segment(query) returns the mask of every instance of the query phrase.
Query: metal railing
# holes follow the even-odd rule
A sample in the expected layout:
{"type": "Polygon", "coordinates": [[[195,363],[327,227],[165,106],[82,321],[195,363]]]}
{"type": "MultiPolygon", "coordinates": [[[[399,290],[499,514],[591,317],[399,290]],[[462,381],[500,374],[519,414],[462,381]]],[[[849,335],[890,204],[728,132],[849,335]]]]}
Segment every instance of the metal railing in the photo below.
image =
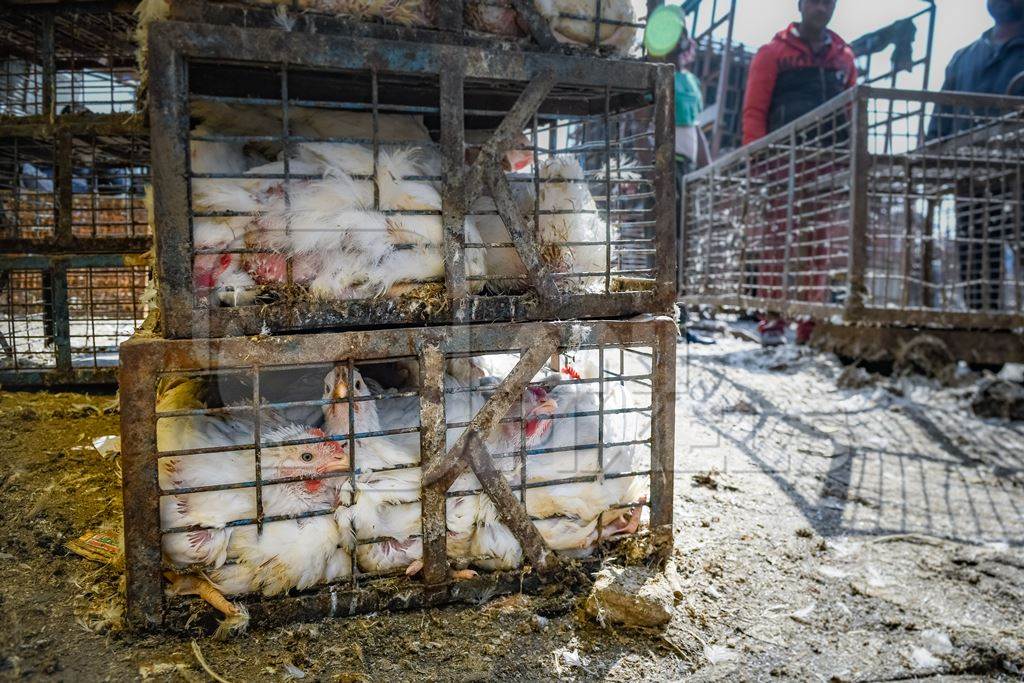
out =
{"type": "Polygon", "coordinates": [[[886,90],[859,86],[789,125],[685,178],[683,193],[683,237],[680,254],[680,288],[683,302],[731,306],[849,321],[941,327],[1011,329],[1024,325],[1021,220],[1021,176],[1024,159],[1024,99],[970,94],[886,90]]]}

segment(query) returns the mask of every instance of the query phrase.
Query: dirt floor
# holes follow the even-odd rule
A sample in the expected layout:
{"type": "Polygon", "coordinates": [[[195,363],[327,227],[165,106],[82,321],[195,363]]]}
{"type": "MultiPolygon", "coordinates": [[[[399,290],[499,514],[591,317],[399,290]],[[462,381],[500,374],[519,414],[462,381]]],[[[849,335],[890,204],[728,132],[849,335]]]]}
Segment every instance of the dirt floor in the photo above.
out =
{"type": "Polygon", "coordinates": [[[87,531],[116,529],[119,512],[118,459],[101,457],[91,445],[92,438],[118,431],[110,394],[0,393],[0,679],[210,681],[193,651],[193,638],[210,669],[228,680],[534,680],[547,678],[626,680],[797,680],[832,681],[1021,679],[1024,659],[1024,423],[977,419],[968,406],[979,377],[963,372],[950,388],[924,380],[857,376],[859,389],[836,388],[842,367],[835,358],[791,347],[766,352],[748,342],[721,338],[716,346],[680,346],[675,568],[682,588],[670,625],[663,631],[608,630],[583,617],[571,602],[515,596],[480,606],[297,624],[270,629],[254,624],[247,635],[222,643],[202,634],[136,637],[119,630],[118,570],[73,555],[64,544],[87,531]]]}

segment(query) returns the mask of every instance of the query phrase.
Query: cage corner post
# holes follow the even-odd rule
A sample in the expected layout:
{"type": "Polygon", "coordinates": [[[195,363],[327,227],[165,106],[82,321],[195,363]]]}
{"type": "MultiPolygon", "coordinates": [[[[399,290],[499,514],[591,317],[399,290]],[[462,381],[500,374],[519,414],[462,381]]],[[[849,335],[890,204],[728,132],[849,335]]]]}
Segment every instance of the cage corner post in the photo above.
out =
{"type": "MultiPolygon", "coordinates": [[[[422,534],[424,599],[426,604],[438,604],[447,600],[447,545],[446,488],[443,481],[429,483],[422,481],[421,486],[421,514],[422,534]]],[[[444,392],[445,361],[440,346],[427,343],[419,351],[420,375],[420,447],[422,471],[426,471],[443,458],[447,431],[446,426],[444,392]]]]}
{"type": "Polygon", "coordinates": [[[676,473],[675,428],[677,329],[672,321],[658,321],[652,362],[653,386],[651,401],[652,414],[651,435],[652,439],[651,458],[650,491],[651,529],[660,552],[670,555],[674,540],[673,512],[674,504],[674,478],[676,473]]]}
{"type": "Polygon", "coordinates": [[[849,293],[844,310],[845,322],[855,322],[863,317],[867,301],[868,238],[869,206],[868,189],[871,158],[868,145],[869,123],[868,100],[871,94],[870,89],[858,85],[854,93],[851,125],[852,139],[850,201],[851,208],[850,217],[849,293]]]}
{"type": "Polygon", "coordinates": [[[126,580],[126,618],[131,630],[140,631],[162,625],[164,616],[163,586],[161,572],[161,536],[159,522],[160,491],[157,474],[156,451],[157,417],[156,413],[157,369],[161,358],[152,344],[137,340],[130,340],[121,346],[121,366],[119,371],[122,448],[122,466],[123,534],[126,580]]]}
{"type": "Polygon", "coordinates": [[[655,287],[655,306],[666,311],[671,310],[679,293],[682,267],[677,258],[677,251],[682,243],[678,229],[681,212],[681,207],[678,201],[674,159],[675,152],[674,141],[675,99],[672,95],[674,86],[674,69],[668,65],[654,71],[655,109],[655,179],[656,235],[662,235],[656,242],[658,249],[655,266],[657,277],[655,287]]]}
{"type": "Polygon", "coordinates": [[[443,235],[442,254],[444,265],[446,295],[450,302],[453,320],[458,323],[468,315],[465,258],[465,217],[469,207],[463,171],[465,142],[464,88],[466,69],[465,53],[454,49],[445,49],[442,55],[442,70],[439,75],[442,160],[442,227],[443,235]]]}
{"type": "Polygon", "coordinates": [[[161,66],[150,71],[149,90],[149,113],[151,137],[151,173],[153,192],[153,225],[161,225],[162,241],[155,266],[159,282],[163,329],[167,338],[188,338],[193,336],[193,298],[187,284],[192,282],[192,234],[188,212],[190,193],[188,159],[188,78],[186,61],[174,47],[174,26],[159,21],[150,28],[148,44],[149,63],[161,66]]]}

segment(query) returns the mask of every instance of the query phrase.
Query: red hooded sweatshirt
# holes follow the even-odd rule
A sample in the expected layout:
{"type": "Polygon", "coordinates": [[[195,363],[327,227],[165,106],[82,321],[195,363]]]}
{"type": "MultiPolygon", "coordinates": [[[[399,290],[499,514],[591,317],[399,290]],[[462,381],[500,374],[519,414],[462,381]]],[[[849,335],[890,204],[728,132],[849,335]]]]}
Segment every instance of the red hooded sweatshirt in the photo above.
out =
{"type": "Polygon", "coordinates": [[[794,23],[776,35],[771,42],[760,49],[751,64],[743,110],[743,145],[748,144],[789,123],[835,97],[856,84],[857,70],[852,49],[834,32],[827,30],[828,42],[819,54],[815,54],[809,45],[799,37],[798,26],[794,23]]]}

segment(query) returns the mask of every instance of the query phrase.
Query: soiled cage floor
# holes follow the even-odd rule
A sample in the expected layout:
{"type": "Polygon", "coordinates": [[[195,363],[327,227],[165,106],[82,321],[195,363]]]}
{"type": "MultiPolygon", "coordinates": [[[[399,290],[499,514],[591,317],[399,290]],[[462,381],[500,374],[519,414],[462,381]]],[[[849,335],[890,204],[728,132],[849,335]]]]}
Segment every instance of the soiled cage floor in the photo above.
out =
{"type": "Polygon", "coordinates": [[[1023,483],[1010,446],[1024,439],[1019,424],[979,420],[966,411],[963,388],[936,389],[914,380],[903,398],[889,391],[885,380],[859,390],[837,390],[838,364],[833,357],[787,349],[766,353],[746,342],[719,340],[719,346],[690,350],[690,368],[679,366],[679,450],[683,464],[676,485],[676,566],[685,591],[664,633],[606,629],[576,616],[575,602],[559,594],[504,598],[479,607],[455,607],[260,628],[232,641],[216,642],[199,632],[138,637],[104,632],[102,608],[113,606],[118,573],[69,553],[64,542],[116,520],[120,506],[117,461],[103,460],[88,444],[97,436],[117,433],[118,415],[95,414],[113,400],[112,394],[0,392],[0,657],[0,678],[43,680],[208,680],[191,651],[194,636],[208,665],[225,679],[279,681],[294,666],[310,680],[534,680],[556,676],[587,680],[745,680],[773,675],[781,679],[873,680],[941,675],[990,680],[1024,668],[1019,619],[1024,604],[1023,483]],[[853,461],[834,456],[849,444],[862,444],[853,461]],[[713,466],[729,473],[703,477],[713,466]]]}

